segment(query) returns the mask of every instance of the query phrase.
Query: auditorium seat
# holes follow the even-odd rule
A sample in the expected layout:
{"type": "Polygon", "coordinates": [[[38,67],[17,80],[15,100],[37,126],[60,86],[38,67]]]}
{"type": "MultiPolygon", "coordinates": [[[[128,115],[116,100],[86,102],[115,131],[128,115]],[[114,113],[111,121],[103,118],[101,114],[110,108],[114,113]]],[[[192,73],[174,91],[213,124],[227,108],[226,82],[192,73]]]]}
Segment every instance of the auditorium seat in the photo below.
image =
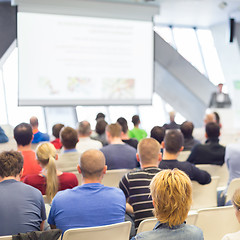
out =
{"type": "Polygon", "coordinates": [[[204,240],[220,240],[225,234],[230,233],[236,232],[240,230],[240,226],[235,216],[235,209],[231,206],[228,206],[224,207],[219,207],[204,209],[199,209],[198,214],[195,225],[201,229],[202,229],[204,236],[204,240]]]}
{"type": "Polygon", "coordinates": [[[192,151],[181,151],[178,157],[178,160],[182,162],[182,161],[186,161],[191,152],[192,151]]]}
{"type": "Polygon", "coordinates": [[[131,222],[126,222],[109,225],[96,227],[84,228],[68,229],[63,235],[62,240],[80,240],[78,239],[88,240],[99,239],[110,240],[114,239],[115,240],[129,240],[131,226],[131,222]]]}
{"type": "Polygon", "coordinates": [[[217,188],[219,180],[219,176],[212,176],[211,178],[212,180],[210,184],[202,185],[201,186],[198,182],[192,181],[193,195],[193,202],[191,210],[192,209],[197,209],[211,207],[216,207],[217,205],[217,188]]]}
{"type": "Polygon", "coordinates": [[[0,236],[0,240],[12,240],[12,236],[10,235],[8,236],[0,236]]]}

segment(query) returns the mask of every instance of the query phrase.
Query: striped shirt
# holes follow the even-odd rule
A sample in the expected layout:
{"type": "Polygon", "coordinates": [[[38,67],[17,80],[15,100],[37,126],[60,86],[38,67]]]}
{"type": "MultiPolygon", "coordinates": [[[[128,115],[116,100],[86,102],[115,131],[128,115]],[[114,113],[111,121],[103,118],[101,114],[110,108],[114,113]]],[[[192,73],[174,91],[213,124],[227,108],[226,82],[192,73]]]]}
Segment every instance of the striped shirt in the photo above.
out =
{"type": "Polygon", "coordinates": [[[129,204],[133,207],[135,218],[135,226],[137,229],[141,221],[147,218],[152,217],[153,217],[153,209],[152,199],[150,195],[150,190],[149,186],[152,179],[161,169],[160,169],[156,167],[147,167],[149,168],[142,169],[128,173],[123,177],[119,184],[120,189],[123,191],[129,204]]]}

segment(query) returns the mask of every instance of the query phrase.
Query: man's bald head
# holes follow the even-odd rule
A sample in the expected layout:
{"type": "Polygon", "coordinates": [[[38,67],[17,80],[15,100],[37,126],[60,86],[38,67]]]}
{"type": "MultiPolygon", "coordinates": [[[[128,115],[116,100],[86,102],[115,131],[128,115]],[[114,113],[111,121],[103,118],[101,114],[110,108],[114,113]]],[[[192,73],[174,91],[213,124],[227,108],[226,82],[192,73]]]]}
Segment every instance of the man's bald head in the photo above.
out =
{"type": "Polygon", "coordinates": [[[159,159],[160,151],[160,145],[158,141],[152,138],[145,138],[139,142],[137,150],[138,154],[141,164],[154,164],[158,163],[159,159]]]}
{"type": "Polygon", "coordinates": [[[106,160],[105,159],[104,155],[101,151],[92,149],[84,152],[81,156],[79,164],[83,177],[86,178],[91,179],[100,178],[103,172],[105,165],[106,160]]]}
{"type": "Polygon", "coordinates": [[[38,118],[34,116],[33,115],[30,119],[30,125],[33,127],[38,127],[38,118]]]}

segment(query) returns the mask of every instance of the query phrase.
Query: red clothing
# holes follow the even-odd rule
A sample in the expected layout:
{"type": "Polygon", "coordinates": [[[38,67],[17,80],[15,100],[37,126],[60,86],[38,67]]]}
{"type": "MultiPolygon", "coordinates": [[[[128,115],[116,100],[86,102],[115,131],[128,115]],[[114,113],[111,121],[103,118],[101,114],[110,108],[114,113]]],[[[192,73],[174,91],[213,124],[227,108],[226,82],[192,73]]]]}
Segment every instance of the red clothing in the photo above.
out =
{"type": "Polygon", "coordinates": [[[61,149],[62,148],[62,144],[59,138],[54,139],[56,140],[51,141],[51,142],[54,146],[56,149],[61,149]]]}
{"type": "MultiPolygon", "coordinates": [[[[78,186],[78,181],[76,175],[72,173],[65,172],[58,176],[59,184],[59,191],[67,189],[70,189],[76,186],[78,186]]],[[[23,182],[36,188],[41,191],[44,196],[46,193],[46,178],[40,175],[36,174],[37,175],[30,175],[26,176],[23,182]]]]}
{"type": "Polygon", "coordinates": [[[31,150],[26,150],[28,151],[21,151],[21,152],[23,156],[24,161],[23,166],[23,174],[21,178],[21,180],[22,182],[25,177],[26,176],[30,174],[38,174],[40,173],[42,169],[41,168],[37,161],[35,152],[31,150]]]}

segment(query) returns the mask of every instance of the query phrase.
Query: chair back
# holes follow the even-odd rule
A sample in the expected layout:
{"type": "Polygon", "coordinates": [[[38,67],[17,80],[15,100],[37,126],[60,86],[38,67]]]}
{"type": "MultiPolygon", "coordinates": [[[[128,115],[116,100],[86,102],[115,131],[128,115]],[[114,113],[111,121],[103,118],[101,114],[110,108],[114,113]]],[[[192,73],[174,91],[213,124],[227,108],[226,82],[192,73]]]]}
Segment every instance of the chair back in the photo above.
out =
{"type": "Polygon", "coordinates": [[[153,229],[158,221],[157,218],[153,218],[149,219],[146,219],[140,222],[139,226],[138,227],[137,234],[139,234],[139,233],[153,230],[153,229]]]}
{"type": "Polygon", "coordinates": [[[12,240],[12,236],[10,235],[8,236],[0,236],[0,240],[12,240]]]}
{"type": "Polygon", "coordinates": [[[186,222],[187,224],[191,225],[195,225],[196,220],[198,215],[198,212],[196,211],[190,210],[187,217],[186,222]]]}
{"type": "Polygon", "coordinates": [[[115,170],[107,170],[105,175],[104,176],[102,180],[102,184],[105,186],[112,187],[119,187],[119,183],[123,176],[127,173],[133,170],[131,169],[117,169],[115,170]]]}
{"type": "Polygon", "coordinates": [[[212,177],[211,178],[211,183],[205,185],[201,185],[197,182],[193,181],[192,183],[193,195],[193,202],[191,210],[192,209],[197,209],[211,207],[216,207],[217,205],[217,189],[219,178],[218,176],[214,176],[212,177]]]}
{"type": "Polygon", "coordinates": [[[180,162],[186,161],[191,152],[192,151],[181,151],[178,157],[178,161],[182,161],[180,162]]]}
{"type": "Polygon", "coordinates": [[[228,233],[236,232],[240,230],[240,226],[235,216],[235,211],[233,207],[234,206],[228,206],[224,207],[220,207],[205,209],[199,209],[198,214],[195,225],[201,229],[202,229],[204,236],[204,240],[217,240],[222,239],[223,236],[228,233]]]}
{"type": "Polygon", "coordinates": [[[240,188],[240,178],[236,178],[232,180],[229,185],[227,191],[226,198],[226,202],[230,201],[231,200],[234,193],[236,189],[240,188]]]}
{"type": "Polygon", "coordinates": [[[126,222],[115,224],[103,226],[96,227],[82,228],[70,229],[66,231],[63,235],[62,240],[77,240],[81,239],[86,240],[91,240],[95,239],[102,240],[113,240],[111,239],[118,240],[129,240],[131,226],[131,222],[127,221],[129,222],[126,222]]]}
{"type": "Polygon", "coordinates": [[[209,164],[198,164],[195,166],[199,168],[199,169],[207,171],[211,176],[217,176],[221,177],[219,179],[218,187],[226,187],[228,182],[229,175],[227,167],[225,163],[222,166],[209,164]]]}

